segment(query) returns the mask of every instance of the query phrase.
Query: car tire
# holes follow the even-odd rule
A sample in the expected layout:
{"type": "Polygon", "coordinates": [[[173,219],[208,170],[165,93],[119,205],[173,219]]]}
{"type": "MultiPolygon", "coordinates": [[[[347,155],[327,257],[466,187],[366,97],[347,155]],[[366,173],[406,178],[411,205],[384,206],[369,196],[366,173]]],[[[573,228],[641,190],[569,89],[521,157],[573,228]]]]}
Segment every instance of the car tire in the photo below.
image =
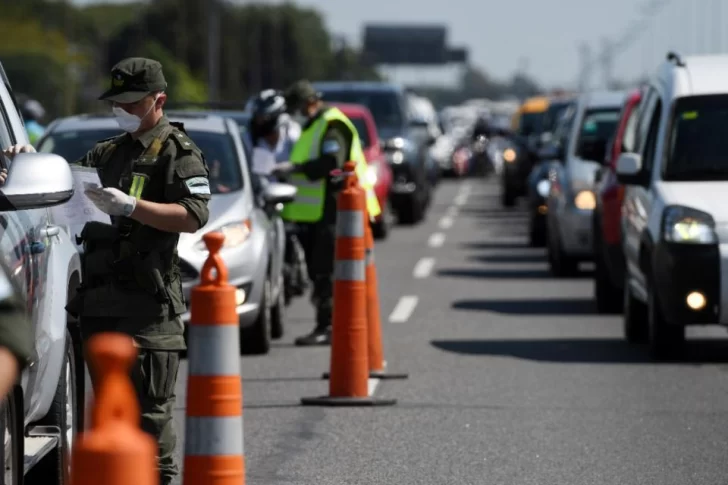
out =
{"type": "Polygon", "coordinates": [[[66,478],[70,476],[70,461],[73,439],[80,430],[79,410],[83,411],[83,406],[78,404],[84,400],[79,401],[76,368],[77,364],[72,337],[67,329],[66,334],[66,346],[61,373],[54,398],[48,413],[39,423],[40,425],[57,426],[61,432],[59,443],[55,450],[49,453],[31,470],[26,479],[27,483],[67,484],[66,478]]]}
{"type": "Polygon", "coordinates": [[[685,340],[685,327],[681,325],[671,325],[665,319],[656,294],[652,289],[648,289],[648,317],[649,339],[649,351],[652,358],[659,361],[670,360],[680,357],[684,348],[685,340]]]}
{"type": "Polygon", "coordinates": [[[594,287],[594,295],[598,312],[602,314],[618,314],[623,310],[624,298],[623,291],[613,284],[603,257],[597,252],[595,256],[594,287]]]}
{"type": "Polygon", "coordinates": [[[502,205],[505,207],[511,207],[515,206],[516,202],[516,196],[512,188],[511,189],[508,185],[504,185],[502,193],[502,205]]]}
{"type": "Polygon", "coordinates": [[[2,411],[0,414],[0,443],[3,443],[4,469],[2,475],[0,475],[0,485],[16,485],[20,483],[23,466],[19,451],[18,440],[23,439],[23,435],[18,429],[17,423],[23,419],[18,420],[16,402],[13,390],[11,391],[2,404],[2,411]],[[5,450],[5,442],[9,442],[10,446],[10,450],[5,450]]]}
{"type": "Polygon", "coordinates": [[[285,293],[282,276],[278,286],[279,290],[271,308],[271,338],[276,340],[282,338],[285,332],[285,320],[286,308],[285,293]]]}
{"type": "Polygon", "coordinates": [[[398,221],[400,224],[411,225],[415,224],[421,221],[423,214],[423,208],[422,203],[416,196],[411,196],[398,207],[398,221]]]}
{"type": "Polygon", "coordinates": [[[545,224],[540,226],[536,223],[536,216],[532,213],[529,219],[529,245],[532,247],[544,247],[546,244],[546,233],[545,224]]]}
{"type": "Polygon", "coordinates": [[[272,325],[271,310],[272,306],[271,295],[271,284],[268,278],[266,278],[262,291],[260,307],[258,315],[253,325],[241,331],[240,336],[241,340],[240,345],[243,354],[263,355],[268,353],[270,349],[272,332],[272,325]]]}
{"type": "Polygon", "coordinates": [[[628,276],[626,276],[623,291],[623,331],[625,340],[631,343],[640,344],[647,343],[649,337],[648,322],[648,310],[645,304],[634,297],[629,285],[628,276]]]}
{"type": "MultiPolygon", "coordinates": [[[[549,235],[547,247],[548,259],[550,270],[553,275],[557,277],[568,277],[578,274],[578,260],[567,255],[564,251],[561,245],[560,240],[557,234],[551,235],[549,230],[549,235]]],[[[557,233],[557,231],[552,232],[557,233]]]]}

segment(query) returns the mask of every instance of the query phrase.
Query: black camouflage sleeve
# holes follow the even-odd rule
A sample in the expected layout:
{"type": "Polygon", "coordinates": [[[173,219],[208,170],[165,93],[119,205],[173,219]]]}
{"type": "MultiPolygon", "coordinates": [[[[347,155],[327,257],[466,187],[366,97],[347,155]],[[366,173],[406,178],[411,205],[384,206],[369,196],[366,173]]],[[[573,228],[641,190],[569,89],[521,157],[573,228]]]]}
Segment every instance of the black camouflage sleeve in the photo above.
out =
{"type": "Polygon", "coordinates": [[[344,163],[348,161],[352,139],[351,133],[343,123],[336,121],[332,121],[329,125],[322,139],[319,158],[307,162],[297,166],[297,170],[304,174],[309,180],[319,180],[329,176],[331,171],[338,168],[343,168],[344,163]]]}
{"type": "Polygon", "coordinates": [[[166,151],[170,157],[167,169],[167,179],[165,189],[165,196],[168,202],[180,204],[197,219],[200,229],[206,224],[209,218],[209,210],[208,205],[211,195],[209,177],[209,171],[203,155],[199,149],[181,130],[170,137],[176,141],[170,144],[166,151]]]}

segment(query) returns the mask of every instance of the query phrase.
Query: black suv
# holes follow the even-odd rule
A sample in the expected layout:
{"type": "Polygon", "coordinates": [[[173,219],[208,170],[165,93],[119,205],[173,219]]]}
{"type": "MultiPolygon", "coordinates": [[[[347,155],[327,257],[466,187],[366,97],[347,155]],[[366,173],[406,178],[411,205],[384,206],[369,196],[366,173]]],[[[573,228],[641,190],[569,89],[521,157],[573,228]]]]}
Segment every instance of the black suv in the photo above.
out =
{"type": "Polygon", "coordinates": [[[408,118],[406,91],[398,85],[384,82],[318,82],[313,85],[322,95],[324,102],[359,104],[367,107],[373,116],[386,158],[393,172],[393,179],[390,197],[392,208],[396,212],[399,222],[409,224],[418,222],[423,218],[431,197],[432,188],[427,169],[427,151],[433,140],[416,135],[423,129],[422,123],[408,118]]]}

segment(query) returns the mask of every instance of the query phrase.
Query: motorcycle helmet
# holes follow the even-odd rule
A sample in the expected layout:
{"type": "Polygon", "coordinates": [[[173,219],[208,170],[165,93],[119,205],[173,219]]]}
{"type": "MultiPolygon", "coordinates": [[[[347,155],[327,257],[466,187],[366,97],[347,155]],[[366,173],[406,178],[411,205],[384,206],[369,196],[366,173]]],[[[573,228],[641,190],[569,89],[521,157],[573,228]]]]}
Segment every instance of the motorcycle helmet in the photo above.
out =
{"type": "Polygon", "coordinates": [[[251,109],[250,132],[254,140],[267,135],[279,128],[282,120],[282,116],[286,111],[286,104],[284,96],[280,92],[270,89],[260,92],[251,102],[251,109]]]}

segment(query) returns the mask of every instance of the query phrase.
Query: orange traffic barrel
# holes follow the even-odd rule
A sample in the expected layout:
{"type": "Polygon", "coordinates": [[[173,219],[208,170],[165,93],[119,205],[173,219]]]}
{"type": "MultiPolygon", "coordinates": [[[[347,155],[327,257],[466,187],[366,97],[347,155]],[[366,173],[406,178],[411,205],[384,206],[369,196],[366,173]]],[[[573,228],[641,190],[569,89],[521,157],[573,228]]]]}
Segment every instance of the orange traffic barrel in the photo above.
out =
{"type": "Polygon", "coordinates": [[[344,169],[344,188],[338,195],[336,230],[332,334],[328,396],[302,398],[302,405],[342,406],[381,405],[394,405],[396,400],[382,399],[369,396],[368,387],[369,370],[368,355],[366,281],[366,260],[365,228],[368,223],[364,192],[356,178],[354,162],[346,162],[344,169]]]}
{"type": "Polygon", "coordinates": [[[188,374],[185,431],[184,485],[243,485],[245,481],[245,469],[243,431],[243,404],[239,352],[239,324],[236,309],[235,287],[227,283],[228,274],[219,252],[224,242],[224,234],[217,232],[207,233],[203,238],[210,254],[202,267],[200,284],[192,290],[190,301],[191,311],[188,339],[188,374]]]}
{"type": "Polygon", "coordinates": [[[157,464],[157,444],[153,437],[140,429],[141,417],[139,404],[129,375],[137,354],[132,338],[122,333],[100,333],[90,338],[87,344],[87,357],[95,377],[96,391],[91,406],[92,419],[88,430],[79,434],[72,449],[70,480],[71,485],[158,485],[160,480],[157,464]]]}

